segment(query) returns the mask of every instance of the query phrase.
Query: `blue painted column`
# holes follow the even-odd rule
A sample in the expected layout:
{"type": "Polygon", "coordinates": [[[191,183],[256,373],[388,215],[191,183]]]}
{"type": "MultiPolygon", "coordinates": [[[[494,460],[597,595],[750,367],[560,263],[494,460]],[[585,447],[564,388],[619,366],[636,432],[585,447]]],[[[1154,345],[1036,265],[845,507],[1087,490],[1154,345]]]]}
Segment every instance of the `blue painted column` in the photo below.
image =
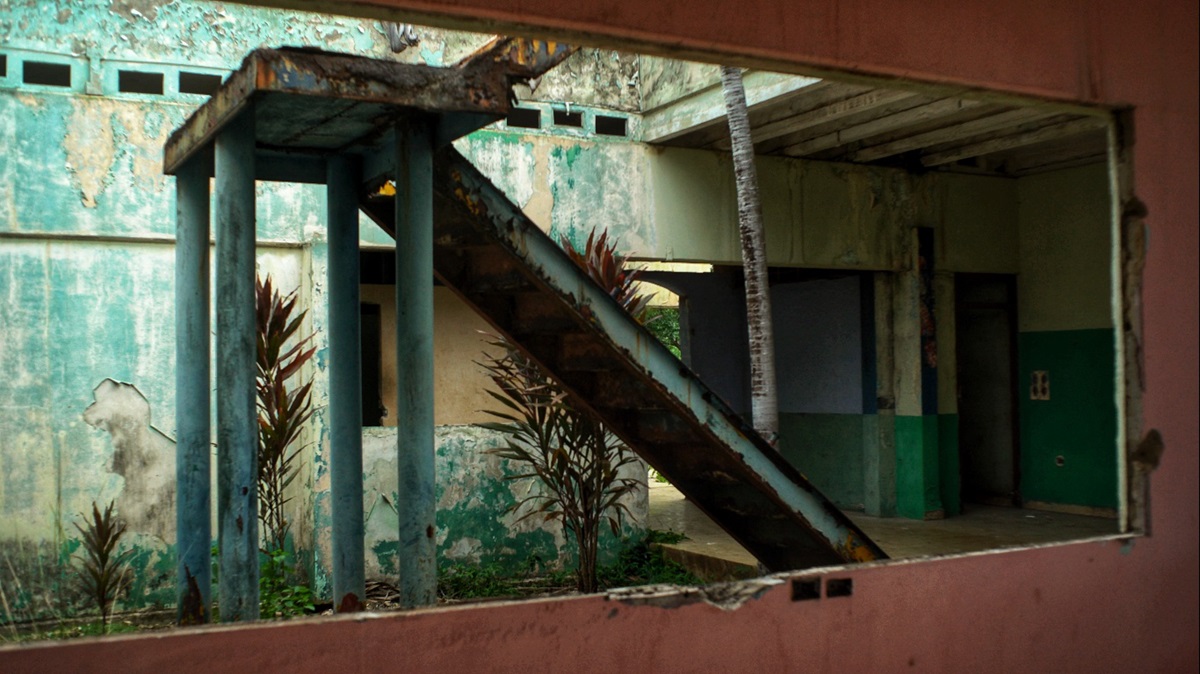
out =
{"type": "Polygon", "coordinates": [[[397,509],[399,520],[398,554],[400,603],[403,607],[432,605],[436,599],[436,535],[435,512],[433,360],[433,268],[432,151],[430,130],[425,122],[414,120],[397,127],[396,182],[396,280],[398,396],[398,494],[397,509]]]}
{"type": "Polygon", "coordinates": [[[207,623],[210,619],[211,594],[210,409],[210,238],[209,180],[204,165],[194,159],[180,168],[176,175],[176,259],[175,282],[176,376],[176,443],[177,621],[182,625],[207,623]]]}
{"type": "Polygon", "coordinates": [[[218,134],[215,144],[217,287],[216,345],[217,375],[219,574],[219,608],[222,622],[259,619],[258,577],[257,428],[255,401],[256,352],[255,271],[255,135],[253,106],[248,105],[218,134]]]}
{"type": "Polygon", "coordinates": [[[361,343],[360,330],[360,284],[357,193],[361,183],[361,168],[356,158],[344,155],[331,158],[327,162],[328,295],[330,458],[332,508],[333,598],[337,612],[360,611],[365,597],[362,444],[361,343]]]}

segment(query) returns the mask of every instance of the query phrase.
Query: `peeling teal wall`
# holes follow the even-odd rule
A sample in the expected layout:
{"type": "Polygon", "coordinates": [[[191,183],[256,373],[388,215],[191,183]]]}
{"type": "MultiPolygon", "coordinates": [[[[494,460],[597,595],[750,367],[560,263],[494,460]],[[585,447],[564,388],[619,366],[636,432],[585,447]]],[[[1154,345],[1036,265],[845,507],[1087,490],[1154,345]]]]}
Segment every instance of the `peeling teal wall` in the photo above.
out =
{"type": "MultiPolygon", "coordinates": [[[[379,22],[190,0],[85,0],[72,3],[6,3],[0,15],[0,51],[8,58],[0,82],[0,367],[6,374],[0,384],[0,581],[7,589],[20,582],[25,591],[10,594],[15,613],[0,620],[69,615],[82,606],[72,592],[71,555],[77,551],[80,513],[129,493],[129,485],[114,466],[119,444],[114,434],[83,421],[97,385],[108,378],[134,385],[150,404],[146,436],[170,438],[174,424],[174,182],[161,171],[162,146],[168,136],[206,97],[177,93],[171,80],[180,69],[219,74],[235,69],[247,52],[260,46],[304,45],[401,61],[442,65],[459,61],[493,36],[420,28],[421,46],[394,56],[379,22]],[[72,85],[60,88],[22,83],[20,63],[26,59],[70,64],[72,85]],[[164,73],[165,95],[117,92],[118,69],[164,73]],[[22,578],[11,578],[10,568],[21,569],[22,578]]],[[[317,413],[300,440],[304,461],[292,489],[293,536],[306,573],[322,583],[328,574],[328,554],[321,549],[327,445],[326,391],[324,192],[319,186],[260,183],[257,187],[258,267],[284,288],[297,288],[319,351],[311,368],[317,413]]],[[[634,61],[584,49],[563,73],[548,73],[534,97],[621,111],[637,103],[627,81],[634,61]],[[603,84],[587,95],[588,77],[603,84]]],[[[517,544],[501,544],[510,521],[453,503],[440,518],[449,527],[467,527],[476,514],[491,523],[469,536],[447,532],[443,553],[513,560],[537,553],[554,564],[562,547],[549,526],[523,524],[517,544]],[[470,553],[463,539],[495,547],[470,553]]],[[[125,607],[164,606],[174,601],[173,543],[148,528],[126,534],[138,571],[125,607]]],[[[465,464],[451,456],[467,446],[454,440],[461,428],[438,451],[451,486],[465,464]]],[[[366,243],[391,243],[373,224],[362,228],[366,243]]],[[[493,491],[509,484],[494,475],[493,491]]]]}

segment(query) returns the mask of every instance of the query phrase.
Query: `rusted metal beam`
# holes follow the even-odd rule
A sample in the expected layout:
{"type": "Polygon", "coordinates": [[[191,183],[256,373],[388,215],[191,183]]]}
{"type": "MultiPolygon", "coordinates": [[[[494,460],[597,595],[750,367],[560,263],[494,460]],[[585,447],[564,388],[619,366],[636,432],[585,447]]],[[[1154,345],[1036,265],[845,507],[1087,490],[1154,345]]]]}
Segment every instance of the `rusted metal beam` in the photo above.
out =
{"type": "Polygon", "coordinates": [[[172,175],[187,158],[209,146],[216,133],[254,99],[257,125],[256,143],[259,147],[331,153],[344,151],[358,143],[369,145],[379,140],[380,119],[400,116],[413,109],[450,113],[477,113],[481,122],[505,115],[509,108],[509,68],[525,73],[529,66],[502,61],[489,67],[444,68],[380,61],[375,59],[303,49],[259,49],[248,55],[239,69],[170,136],[164,147],[164,172],[172,175]],[[293,113],[304,109],[303,120],[293,113]]]}
{"type": "Polygon", "coordinates": [[[458,63],[457,67],[467,70],[502,71],[512,80],[527,80],[539,77],[552,68],[560,64],[577,51],[577,47],[560,42],[517,37],[500,36],[490,42],[458,63]]]}

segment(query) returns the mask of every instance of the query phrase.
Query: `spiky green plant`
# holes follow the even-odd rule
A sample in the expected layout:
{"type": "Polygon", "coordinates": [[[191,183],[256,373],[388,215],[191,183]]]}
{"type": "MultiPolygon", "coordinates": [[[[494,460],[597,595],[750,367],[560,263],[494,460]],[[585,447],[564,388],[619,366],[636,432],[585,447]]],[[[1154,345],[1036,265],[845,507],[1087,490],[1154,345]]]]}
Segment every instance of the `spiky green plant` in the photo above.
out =
{"type": "MultiPolygon", "coordinates": [[[[640,480],[623,475],[621,469],[637,460],[631,450],[581,407],[572,404],[565,390],[516,347],[499,337],[489,342],[500,350],[501,356],[486,354],[481,364],[498,389],[488,391],[504,408],[486,412],[501,421],[482,425],[509,436],[506,445],[490,451],[525,468],[508,479],[537,478],[545,487],[516,503],[513,510],[530,505],[522,519],[539,515],[544,521],[559,520],[566,533],[575,540],[578,550],[576,585],[581,592],[596,592],[599,533],[606,520],[615,535],[619,534],[623,516],[630,513],[622,498],[639,487],[640,480]]],[[[637,317],[645,312],[647,298],[635,292],[636,270],[624,270],[624,260],[604,233],[597,238],[593,230],[582,253],[565,238],[561,241],[569,257],[631,314],[637,317]]]]}
{"type": "Polygon", "coordinates": [[[312,335],[296,338],[307,311],[296,311],[297,296],[294,291],[285,296],[272,287],[271,278],[256,280],[257,360],[256,392],[259,421],[258,471],[259,515],[264,541],[264,552],[283,550],[290,525],[284,511],[287,501],[285,490],[297,475],[296,459],[300,449],[290,449],[313,412],[311,401],[311,380],[293,388],[287,384],[313,356],[316,347],[308,347],[312,335]]]}
{"type": "Polygon", "coordinates": [[[127,587],[129,580],[127,563],[129,551],[118,552],[117,547],[127,527],[113,516],[114,504],[111,500],[102,514],[94,501],[92,516],[90,520],[83,514],[85,525],[73,524],[82,537],[84,555],[81,559],[81,566],[76,569],[84,590],[100,609],[102,630],[107,634],[109,617],[113,603],[127,587]]]}

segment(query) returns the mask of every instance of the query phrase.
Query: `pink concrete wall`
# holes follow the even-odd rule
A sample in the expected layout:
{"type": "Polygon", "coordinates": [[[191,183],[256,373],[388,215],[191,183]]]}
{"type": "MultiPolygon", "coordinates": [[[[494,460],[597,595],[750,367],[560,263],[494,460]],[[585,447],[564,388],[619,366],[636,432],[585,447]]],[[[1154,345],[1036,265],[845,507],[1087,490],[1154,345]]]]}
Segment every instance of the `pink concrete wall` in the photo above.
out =
{"type": "Polygon", "coordinates": [[[599,597],[276,625],[240,630],[219,629],[146,638],[81,642],[0,652],[0,671],[345,672],[416,671],[837,671],[867,668],[877,671],[1177,672],[1197,670],[1198,569],[1197,276],[1198,95],[1197,4],[1194,0],[1066,2],[969,0],[600,0],[566,3],[556,0],[326,0],[318,3],[279,0],[275,3],[378,14],[383,6],[406,8],[464,26],[481,17],[508,28],[514,24],[594,35],[592,42],[675,44],[689,49],[748,54],[780,64],[810,65],[1001,89],[1056,98],[1137,106],[1136,192],[1149,208],[1150,244],[1145,293],[1147,386],[1145,425],[1161,429],[1168,448],[1153,480],[1153,535],[1124,546],[1118,542],[1074,544],[1024,551],[853,570],[854,596],[795,603],[781,587],[731,613],[700,604],[674,609],[625,606],[599,597]]]}

